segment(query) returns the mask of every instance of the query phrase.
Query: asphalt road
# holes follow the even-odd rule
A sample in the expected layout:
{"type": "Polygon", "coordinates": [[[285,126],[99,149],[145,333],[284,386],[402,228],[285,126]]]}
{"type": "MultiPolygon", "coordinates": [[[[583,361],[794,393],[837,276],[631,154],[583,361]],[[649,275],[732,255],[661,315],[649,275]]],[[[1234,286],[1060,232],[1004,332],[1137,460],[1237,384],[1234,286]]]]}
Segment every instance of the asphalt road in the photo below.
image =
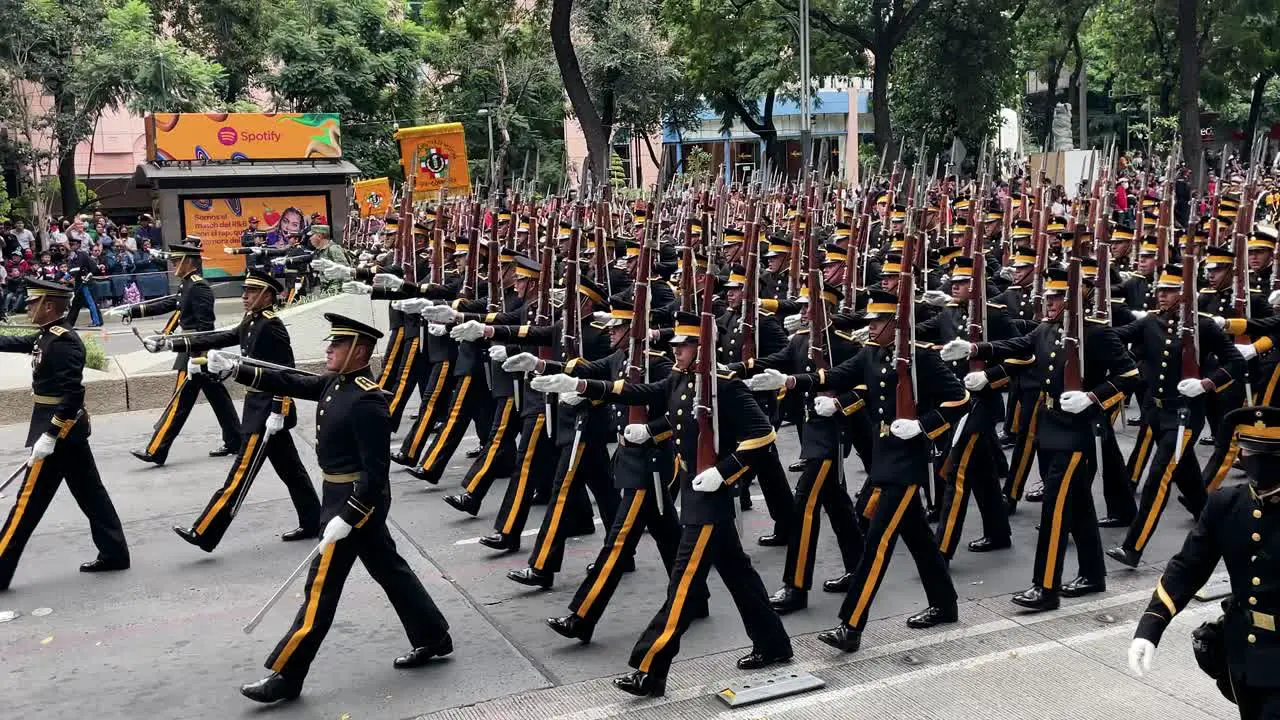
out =
{"type": "MultiPolygon", "coordinates": [[[[262,662],[286,628],[302,597],[301,581],[251,636],[240,629],[310,549],[303,544],[282,544],[276,537],[296,524],[292,509],[272,470],[264,469],[220,548],[208,555],[176,539],[170,526],[189,525],[222,481],[230,462],[205,455],[219,441],[212,413],[200,404],[163,469],[141,464],[126,451],[145,442],[158,411],[95,417],[92,441],[101,472],[124,522],[134,560],[131,571],[97,576],[81,575],[75,567],[94,556],[85,521],[68,493],[61,492],[30,543],[9,592],[0,593],[0,611],[17,611],[17,618],[0,624],[0,693],[12,718],[200,718],[257,717],[261,709],[238,696],[237,686],[265,675],[262,662]]],[[[707,693],[742,675],[732,667],[749,642],[718,578],[711,576],[713,614],[687,633],[664,701],[636,701],[609,688],[608,677],[625,672],[630,647],[661,603],[667,582],[651,541],[640,542],[636,573],[626,576],[590,646],[566,641],[543,626],[543,618],[563,614],[604,534],[570,539],[563,572],[550,591],[531,591],[504,578],[506,570],[525,566],[528,552],[498,556],[473,541],[488,532],[506,481],[498,481],[478,519],[459,514],[441,501],[463,477],[467,439],[439,488],[394,471],[393,536],[452,625],[456,651],[446,659],[412,672],[395,671],[390,661],[409,647],[389,603],[361,568],[352,571],[333,627],[313,667],[301,701],[269,711],[279,718],[538,717],[707,717],[723,710],[707,693]]],[[[809,609],[784,618],[798,651],[794,668],[818,672],[828,688],[730,717],[922,717],[1117,717],[1139,702],[1143,717],[1230,718],[1232,711],[1191,663],[1184,632],[1170,632],[1161,650],[1164,675],[1139,683],[1122,673],[1126,640],[1164,561],[1177,549],[1192,519],[1172,501],[1138,572],[1112,566],[1109,594],[1091,602],[1068,601],[1059,612],[1031,616],[1018,612],[1006,597],[1030,584],[1038,506],[1024,503],[1013,518],[1015,549],[989,556],[959,551],[951,567],[962,604],[962,623],[930,633],[907,630],[901,620],[926,604],[907,551],[897,550],[875,604],[862,653],[844,656],[814,641],[812,633],[834,626],[841,597],[814,591],[809,609]]],[[[16,467],[25,456],[25,424],[0,427],[0,468],[16,467]]],[[[778,587],[785,551],[747,546],[769,589],[778,587]]],[[[828,531],[820,538],[816,580],[840,573],[838,554],[828,531]]],[[[761,500],[746,517],[744,537],[753,538],[771,527],[761,500]]],[[[313,433],[313,406],[302,402],[296,438],[309,444],[313,433]]],[[[784,427],[780,441],[784,460],[796,456],[795,431],[784,427]]],[[[970,508],[964,543],[981,534],[976,507],[970,508]]],[[[1187,631],[1213,607],[1204,605],[1174,626],[1187,631]]],[[[848,463],[851,490],[864,480],[857,461],[848,463]]],[[[1104,544],[1118,544],[1124,530],[1103,530],[1104,544]]],[[[318,478],[312,449],[302,446],[303,460],[318,478]]],[[[1067,578],[1077,566],[1069,549],[1067,578]]]]}

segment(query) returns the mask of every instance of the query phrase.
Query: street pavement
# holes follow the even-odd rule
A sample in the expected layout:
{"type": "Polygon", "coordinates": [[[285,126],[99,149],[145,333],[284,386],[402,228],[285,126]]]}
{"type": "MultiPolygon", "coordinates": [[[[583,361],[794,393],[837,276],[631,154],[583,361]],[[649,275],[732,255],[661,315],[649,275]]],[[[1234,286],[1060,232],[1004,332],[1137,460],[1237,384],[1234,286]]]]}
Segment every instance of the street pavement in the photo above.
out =
{"type": "MultiPolygon", "coordinates": [[[[845,656],[817,642],[812,635],[835,624],[841,597],[814,591],[808,609],[784,618],[797,652],[787,670],[812,672],[827,683],[821,690],[732,711],[712,695],[726,684],[747,677],[732,665],[749,643],[727,593],[712,573],[712,618],[695,623],[685,637],[664,699],[634,699],[611,688],[609,678],[625,671],[628,652],[664,597],[666,579],[651,540],[641,540],[635,573],[626,576],[590,646],[567,641],[545,627],[543,618],[563,614],[604,533],[570,539],[563,571],[550,591],[533,591],[504,578],[506,570],[525,566],[533,537],[525,537],[525,552],[498,556],[474,541],[489,530],[506,482],[498,481],[477,519],[458,513],[441,501],[462,479],[472,438],[463,443],[440,487],[429,487],[393,469],[392,533],[399,547],[451,623],[455,653],[414,671],[395,671],[390,661],[409,647],[392,608],[362,568],[354,570],[300,701],[269,711],[277,718],[602,718],[765,717],[1020,718],[1228,718],[1236,715],[1191,658],[1189,632],[1217,612],[1216,603],[1193,604],[1165,635],[1153,675],[1135,680],[1125,670],[1125,648],[1164,561],[1176,551],[1192,522],[1180,505],[1171,501],[1141,568],[1135,571],[1112,565],[1108,593],[1039,615],[1020,612],[1007,597],[1030,584],[1038,505],[1022,503],[1013,519],[1015,549],[987,556],[960,550],[951,566],[961,601],[961,623],[929,631],[911,631],[903,620],[926,605],[910,555],[899,545],[879,593],[861,652],[845,656]]],[[[75,567],[95,555],[85,522],[68,493],[61,491],[28,547],[9,592],[0,593],[0,610],[19,614],[0,626],[1,690],[11,718],[206,718],[258,717],[261,709],[238,695],[237,686],[265,675],[262,663],[302,602],[300,580],[251,636],[240,629],[309,551],[306,544],[282,544],[277,536],[297,523],[286,495],[271,468],[264,468],[224,542],[210,555],[180,541],[169,528],[190,524],[224,478],[230,459],[206,457],[220,441],[211,411],[200,404],[164,468],[140,464],[127,451],[145,442],[158,410],[95,417],[92,441],[101,473],[123,520],[134,560],[131,571],[95,576],[81,575],[75,567]]],[[[748,550],[771,591],[779,585],[785,551],[755,547],[754,538],[772,527],[760,497],[744,519],[748,550]]],[[[0,427],[0,468],[15,468],[24,458],[25,423],[0,427]]],[[[304,460],[315,479],[313,403],[301,402],[297,437],[304,460]]],[[[819,581],[842,570],[828,531],[821,537],[815,577],[819,581]]],[[[794,430],[779,433],[783,460],[797,456],[794,430]]],[[[977,507],[970,507],[964,542],[981,534],[977,507]]],[[[852,489],[865,479],[857,461],[847,464],[852,489]]],[[[1106,545],[1118,544],[1124,530],[1102,530],[1106,545]]],[[[1074,549],[1067,550],[1067,580],[1075,569],[1074,549]]]]}

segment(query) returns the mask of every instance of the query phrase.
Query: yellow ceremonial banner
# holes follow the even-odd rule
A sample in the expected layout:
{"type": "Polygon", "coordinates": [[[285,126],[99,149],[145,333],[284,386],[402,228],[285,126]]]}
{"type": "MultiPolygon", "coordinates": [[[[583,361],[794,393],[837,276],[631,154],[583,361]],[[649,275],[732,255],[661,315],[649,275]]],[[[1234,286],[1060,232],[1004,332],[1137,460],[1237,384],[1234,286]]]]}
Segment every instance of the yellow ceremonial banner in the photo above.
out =
{"type": "Polygon", "coordinates": [[[287,247],[291,235],[302,234],[314,223],[328,223],[328,194],[318,193],[298,195],[223,196],[215,198],[183,197],[181,203],[181,224],[183,236],[193,235],[201,238],[203,268],[201,273],[206,277],[222,277],[241,276],[245,274],[247,255],[227,255],[222,249],[242,247],[242,238],[252,241],[254,234],[261,234],[268,247],[287,247]]]}
{"type": "Polygon", "coordinates": [[[382,177],[373,179],[358,181],[354,183],[354,190],[360,213],[360,217],[364,218],[387,213],[392,209],[392,191],[389,178],[382,177]]]}
{"type": "Polygon", "coordinates": [[[342,154],[339,115],[330,113],[154,113],[145,118],[148,161],[261,160],[293,160],[323,158],[340,158],[342,154]]]}
{"type": "Polygon", "coordinates": [[[402,168],[406,177],[416,176],[414,200],[428,200],[437,198],[442,188],[451,196],[465,196],[471,193],[464,133],[462,123],[448,123],[399,129],[395,134],[395,139],[400,143],[402,168]]]}

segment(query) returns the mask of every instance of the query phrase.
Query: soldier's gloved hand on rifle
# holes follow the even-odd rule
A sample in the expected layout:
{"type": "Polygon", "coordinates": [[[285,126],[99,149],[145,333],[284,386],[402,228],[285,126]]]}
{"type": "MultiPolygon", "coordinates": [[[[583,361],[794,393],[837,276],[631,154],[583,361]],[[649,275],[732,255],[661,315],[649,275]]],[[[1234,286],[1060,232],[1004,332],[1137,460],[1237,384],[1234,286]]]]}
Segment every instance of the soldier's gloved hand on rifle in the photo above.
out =
{"type": "Polygon", "coordinates": [[[558,396],[559,402],[567,406],[576,406],[586,399],[584,396],[574,391],[560,393],[558,396]]]}
{"type": "Polygon", "coordinates": [[[1078,414],[1089,408],[1094,403],[1088,394],[1080,391],[1066,391],[1059,397],[1059,406],[1065,412],[1073,414],[1078,414]]]}
{"type": "Polygon", "coordinates": [[[333,517],[325,527],[322,539],[321,544],[325,546],[330,546],[337,542],[349,536],[353,528],[351,524],[348,523],[340,517],[333,517]]]}
{"type": "Polygon", "coordinates": [[[692,486],[695,491],[702,492],[714,492],[724,485],[724,479],[719,470],[714,466],[699,473],[692,481],[692,486]]]}
{"type": "Polygon", "coordinates": [[[461,313],[445,305],[435,305],[425,308],[421,312],[422,316],[430,321],[449,324],[459,321],[463,317],[461,313]]]}
{"type": "Polygon", "coordinates": [[[972,354],[974,350],[973,344],[963,340],[957,339],[948,342],[943,346],[940,352],[941,359],[945,361],[958,361],[968,359],[972,354]]]}
{"type": "Polygon", "coordinates": [[[407,314],[420,314],[425,308],[433,306],[433,301],[425,298],[411,298],[392,302],[392,307],[398,307],[398,309],[407,314]]]}
{"type": "Polygon", "coordinates": [[[190,377],[205,372],[206,368],[204,364],[198,363],[196,358],[189,358],[187,362],[187,372],[190,377]]]}
{"type": "Polygon", "coordinates": [[[374,255],[367,251],[365,251],[360,253],[358,257],[358,261],[362,263],[369,263],[374,259],[374,255]]]}
{"type": "Polygon", "coordinates": [[[447,329],[445,325],[436,323],[428,323],[427,330],[430,335],[440,337],[446,335],[447,329]]]}
{"type": "Polygon", "coordinates": [[[1257,349],[1251,344],[1236,344],[1235,346],[1246,361],[1251,359],[1257,356],[1257,349]]]}
{"type": "Polygon", "coordinates": [[[102,316],[104,319],[114,317],[123,317],[128,316],[129,308],[121,306],[115,306],[102,311],[102,316]]]}
{"type": "Polygon", "coordinates": [[[1220,329],[1224,329],[1226,326],[1226,318],[1221,316],[1212,316],[1212,320],[1216,326],[1220,329]]]}
{"type": "Polygon", "coordinates": [[[784,317],[783,322],[784,330],[789,333],[794,332],[804,325],[804,320],[800,314],[794,314],[784,317]]]}
{"type": "Polygon", "coordinates": [[[53,453],[56,445],[56,438],[48,433],[43,433],[35,442],[32,447],[28,464],[31,465],[35,462],[46,458],[53,453]]]}
{"type": "Polygon", "coordinates": [[[1180,394],[1186,397],[1191,398],[1197,397],[1205,393],[1208,388],[1205,385],[1205,381],[1197,378],[1188,378],[1182,380],[1178,383],[1177,388],[1180,394]]]}
{"type": "Polygon", "coordinates": [[[376,273],[373,278],[373,288],[396,292],[401,289],[405,283],[403,279],[391,273],[376,273]]]}
{"type": "Polygon", "coordinates": [[[1280,308],[1280,290],[1274,290],[1269,296],[1268,303],[1274,308],[1280,308]]]}
{"type": "Polygon", "coordinates": [[[1144,677],[1146,673],[1150,672],[1156,651],[1156,647],[1151,641],[1140,638],[1134,638],[1131,642],[1128,652],[1128,664],[1131,671],[1138,677],[1144,677]]]}
{"type": "Polygon", "coordinates": [[[285,419],[284,415],[277,413],[271,413],[265,423],[265,434],[268,436],[273,435],[283,430],[285,425],[285,419]]]}
{"type": "Polygon", "coordinates": [[[896,419],[890,424],[890,433],[896,437],[903,440],[909,440],[923,433],[923,428],[921,424],[918,420],[896,419]]]}
{"type": "Polygon", "coordinates": [[[864,345],[868,342],[870,333],[870,327],[863,327],[853,331],[851,335],[853,342],[864,345]]]}
{"type": "Polygon", "coordinates": [[[507,359],[507,348],[503,345],[494,345],[488,349],[487,353],[490,359],[494,361],[502,362],[507,359]]]}
{"type": "Polygon", "coordinates": [[[371,295],[373,288],[369,285],[356,281],[347,281],[342,284],[342,291],[345,293],[359,295],[371,295]]]}
{"type": "Polygon", "coordinates": [[[1148,311],[1142,310],[1133,310],[1132,313],[1135,321],[1144,319],[1148,315],[1148,311]]]}
{"type": "Polygon", "coordinates": [[[757,392],[778,390],[785,386],[787,376],[784,374],[774,369],[767,369],[762,373],[758,374],[746,380],[746,384],[749,389],[757,392]]]}
{"type": "Polygon", "coordinates": [[[312,269],[320,273],[323,278],[328,281],[345,281],[354,279],[355,275],[355,269],[327,259],[320,258],[311,261],[310,265],[312,269]]]}
{"type": "Polygon", "coordinates": [[[834,397],[824,396],[819,396],[814,399],[813,407],[816,414],[823,417],[829,417],[835,415],[841,407],[834,397]]]}
{"type": "Polygon", "coordinates": [[[558,393],[577,392],[579,384],[578,379],[562,373],[540,376],[531,380],[530,385],[535,391],[547,393],[558,393]]]}
{"type": "Polygon", "coordinates": [[[999,277],[1005,280],[1012,281],[1014,274],[1014,268],[1011,266],[1002,267],[998,274],[999,277]]]}
{"type": "Polygon", "coordinates": [[[651,433],[647,425],[643,423],[633,423],[625,426],[623,430],[623,438],[628,444],[635,445],[643,444],[651,438],[651,433]]]}
{"type": "Polygon", "coordinates": [[[240,363],[239,357],[217,349],[208,351],[205,366],[208,372],[217,375],[228,375],[236,371],[240,363]]]}
{"type": "Polygon", "coordinates": [[[486,337],[486,326],[482,323],[473,320],[464,322],[454,327],[450,332],[450,336],[455,340],[462,342],[472,342],[486,337]]]}
{"type": "Polygon", "coordinates": [[[989,381],[984,371],[975,371],[966,374],[963,380],[965,386],[967,390],[975,392],[981,390],[987,386],[989,381]]]}
{"type": "Polygon", "coordinates": [[[170,348],[169,338],[162,335],[150,335],[142,339],[142,344],[147,351],[151,353],[156,353],[170,348]]]}
{"type": "Polygon", "coordinates": [[[538,358],[530,353],[526,352],[521,352],[505,360],[502,367],[506,372],[528,372],[537,369],[538,358]]]}
{"type": "Polygon", "coordinates": [[[923,301],[927,304],[937,307],[945,306],[951,299],[949,295],[943,292],[936,290],[926,290],[923,295],[923,301]]]}

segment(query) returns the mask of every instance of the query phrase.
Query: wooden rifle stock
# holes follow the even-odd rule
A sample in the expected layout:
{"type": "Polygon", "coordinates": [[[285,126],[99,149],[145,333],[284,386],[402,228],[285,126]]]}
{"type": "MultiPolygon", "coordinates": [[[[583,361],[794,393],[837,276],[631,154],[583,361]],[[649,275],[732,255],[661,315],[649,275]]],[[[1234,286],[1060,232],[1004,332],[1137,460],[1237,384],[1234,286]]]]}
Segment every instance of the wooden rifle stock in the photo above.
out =
{"type": "Polygon", "coordinates": [[[1064,344],[1065,358],[1063,362],[1064,381],[1063,386],[1064,391],[1081,391],[1083,387],[1083,326],[1084,316],[1081,262],[1080,257],[1071,257],[1068,267],[1068,284],[1063,312],[1064,344]]]}
{"type": "Polygon", "coordinates": [[[1199,319],[1197,298],[1198,262],[1194,240],[1194,232],[1189,232],[1183,252],[1182,283],[1182,296],[1180,307],[1181,365],[1183,379],[1199,378],[1201,373],[1199,358],[1199,319]]]}
{"type": "Polygon", "coordinates": [[[914,319],[914,291],[915,283],[913,263],[917,238],[909,234],[904,240],[903,257],[898,289],[897,325],[895,332],[895,365],[897,376],[896,399],[896,419],[916,420],[918,415],[915,390],[914,345],[915,324],[914,319]]]}
{"type": "MultiPolygon", "coordinates": [[[[987,341],[986,293],[986,254],[980,250],[972,254],[973,262],[973,267],[969,299],[967,341],[974,344],[987,341]]],[[[986,369],[986,361],[975,358],[971,358],[969,362],[969,371],[980,371],[986,369]]]]}
{"type": "Polygon", "coordinates": [[[716,351],[717,345],[714,303],[715,274],[709,271],[702,278],[702,288],[699,345],[695,364],[697,399],[696,413],[698,430],[696,472],[700,473],[715,466],[717,459],[716,416],[716,351]]]}

